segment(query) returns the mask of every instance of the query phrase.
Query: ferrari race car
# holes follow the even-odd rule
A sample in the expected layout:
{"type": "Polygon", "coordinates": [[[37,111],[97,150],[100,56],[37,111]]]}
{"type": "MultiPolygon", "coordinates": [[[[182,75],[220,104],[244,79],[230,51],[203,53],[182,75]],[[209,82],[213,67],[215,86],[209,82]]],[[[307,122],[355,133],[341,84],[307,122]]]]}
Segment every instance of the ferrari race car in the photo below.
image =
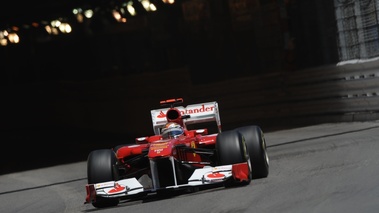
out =
{"type": "Polygon", "coordinates": [[[93,150],[89,153],[87,161],[87,178],[85,203],[90,204],[97,208],[117,206],[121,200],[133,199],[163,192],[181,190],[185,191],[198,190],[207,186],[227,187],[249,185],[252,179],[267,178],[269,171],[269,160],[266,150],[266,145],[264,135],[260,127],[255,125],[245,126],[222,132],[218,106],[218,102],[211,102],[182,106],[183,98],[176,98],[159,102],[164,108],[151,110],[152,123],[154,135],[136,138],[135,143],[120,145],[113,148],[93,150]],[[207,128],[189,128],[204,123],[214,123],[213,133],[207,128]]]}

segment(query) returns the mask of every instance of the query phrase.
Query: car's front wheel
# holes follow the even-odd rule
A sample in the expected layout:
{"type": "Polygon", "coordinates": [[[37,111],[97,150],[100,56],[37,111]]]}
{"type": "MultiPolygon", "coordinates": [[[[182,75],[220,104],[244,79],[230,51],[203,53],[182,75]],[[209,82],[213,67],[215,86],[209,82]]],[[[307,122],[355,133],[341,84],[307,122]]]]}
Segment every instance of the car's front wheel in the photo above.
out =
{"type": "Polygon", "coordinates": [[[249,166],[249,170],[250,170],[248,175],[249,177],[248,181],[244,181],[236,180],[234,182],[230,182],[226,183],[226,186],[241,185],[246,185],[250,183],[252,178],[251,175],[251,166],[249,158],[249,154],[247,151],[246,145],[243,139],[241,134],[237,131],[226,131],[218,134],[216,141],[216,150],[220,166],[221,165],[227,165],[247,162],[249,166]]]}
{"type": "MultiPolygon", "coordinates": [[[[101,149],[99,150],[95,150],[90,153],[87,160],[87,174],[88,184],[100,183],[110,181],[116,181],[118,178],[117,171],[115,171],[115,167],[117,159],[113,150],[109,149],[101,149]]],[[[91,204],[97,208],[103,208],[107,207],[116,206],[120,203],[118,198],[105,198],[96,196],[96,201],[91,204]]]]}
{"type": "Polygon", "coordinates": [[[246,126],[235,129],[240,132],[244,136],[249,154],[252,166],[252,179],[265,178],[269,175],[269,159],[266,148],[266,144],[263,132],[259,126],[252,125],[250,126],[246,126]]]}

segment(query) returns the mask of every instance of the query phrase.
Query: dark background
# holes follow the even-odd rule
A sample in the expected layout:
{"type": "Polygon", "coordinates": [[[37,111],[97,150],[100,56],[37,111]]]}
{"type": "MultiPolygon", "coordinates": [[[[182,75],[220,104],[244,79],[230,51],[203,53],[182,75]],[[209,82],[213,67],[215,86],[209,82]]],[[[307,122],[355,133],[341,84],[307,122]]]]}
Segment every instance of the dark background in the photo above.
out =
{"type": "Polygon", "coordinates": [[[2,80],[4,84],[14,84],[34,82],[63,80],[82,81],[105,78],[117,75],[126,75],[150,72],[158,72],[170,69],[190,67],[193,81],[197,75],[202,75],[193,83],[202,83],[277,71],[309,68],[338,62],[338,53],[336,38],[336,25],[333,2],[325,0],[321,1],[311,0],[302,1],[288,0],[277,1],[265,0],[224,0],[220,1],[212,0],[201,1],[191,0],[180,0],[172,5],[164,4],[157,0],[157,12],[144,12],[141,8],[137,16],[129,18],[127,23],[116,23],[111,16],[111,10],[117,7],[116,1],[106,0],[89,1],[83,0],[71,2],[38,0],[21,4],[14,2],[8,7],[2,7],[0,11],[1,20],[0,27],[6,29],[15,25],[20,28],[19,32],[21,39],[20,44],[0,48],[5,65],[2,80]],[[41,27],[37,28],[24,29],[24,24],[52,20],[62,16],[73,26],[73,33],[55,36],[47,35],[41,27]],[[77,7],[96,8],[96,13],[93,18],[78,24],[70,10],[77,7]]]}
{"type": "MultiPolygon", "coordinates": [[[[74,120],[70,123],[49,122],[71,112],[58,111],[51,106],[58,101],[70,103],[74,101],[86,102],[85,95],[79,96],[88,85],[102,88],[112,79],[123,79],[132,76],[140,85],[138,94],[146,94],[135,98],[131,103],[138,103],[138,99],[148,98],[157,100],[147,106],[141,106],[141,112],[149,116],[148,109],[159,107],[158,101],[179,93],[181,88],[163,89],[162,96],[150,97],[151,87],[143,86],[146,81],[153,82],[158,90],[171,82],[155,82],[147,76],[163,73],[167,70],[189,70],[190,76],[183,76],[178,72],[176,78],[189,78],[193,85],[205,85],[214,82],[257,75],[265,73],[287,72],[336,63],[338,58],[333,0],[323,0],[290,1],[250,0],[230,1],[210,0],[205,1],[181,0],[170,6],[157,1],[158,11],[153,13],[140,12],[138,16],[129,18],[127,23],[116,23],[110,15],[110,10],[116,6],[117,1],[100,0],[94,1],[85,0],[75,1],[51,1],[40,0],[24,2],[9,1],[6,6],[0,8],[0,30],[18,26],[21,42],[0,47],[0,55],[2,63],[1,74],[1,92],[3,105],[1,127],[3,146],[1,174],[24,169],[72,162],[85,159],[91,150],[99,148],[107,148],[123,143],[131,143],[138,134],[127,131],[129,125],[133,125],[133,121],[126,121],[125,131],[102,129],[89,125],[85,127],[76,124],[74,120]],[[57,17],[65,17],[72,24],[73,32],[68,35],[50,36],[39,28],[24,28],[31,23],[53,19],[57,17]],[[98,8],[97,16],[79,25],[72,16],[71,8],[84,7],[98,8]],[[74,85],[67,92],[63,86],[68,84],[80,85],[77,90],[74,85]]],[[[267,131],[277,128],[273,123],[264,127],[267,131]]],[[[146,132],[151,133],[150,119],[148,123],[146,132]]],[[[127,97],[137,91],[125,91],[127,97]]],[[[210,101],[217,100],[217,97],[209,97],[210,101]]],[[[99,88],[99,97],[103,97],[99,88]]]]}

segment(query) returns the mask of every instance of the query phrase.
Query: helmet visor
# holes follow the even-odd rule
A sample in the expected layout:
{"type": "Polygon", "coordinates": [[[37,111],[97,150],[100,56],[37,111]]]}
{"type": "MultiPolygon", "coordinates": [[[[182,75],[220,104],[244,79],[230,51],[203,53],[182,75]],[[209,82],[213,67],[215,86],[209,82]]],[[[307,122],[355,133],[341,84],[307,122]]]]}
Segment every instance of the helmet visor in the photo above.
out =
{"type": "Polygon", "coordinates": [[[183,130],[184,129],[180,128],[174,127],[176,128],[172,128],[163,130],[162,135],[162,137],[166,139],[169,138],[174,138],[178,137],[178,136],[183,134],[183,130]]]}

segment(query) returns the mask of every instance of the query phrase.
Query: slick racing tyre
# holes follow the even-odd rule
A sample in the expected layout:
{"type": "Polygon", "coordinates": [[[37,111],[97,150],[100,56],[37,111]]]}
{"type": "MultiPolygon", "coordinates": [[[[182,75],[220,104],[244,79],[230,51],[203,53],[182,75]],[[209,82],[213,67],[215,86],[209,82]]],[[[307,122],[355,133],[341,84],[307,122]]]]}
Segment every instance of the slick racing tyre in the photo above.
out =
{"type": "MultiPolygon", "coordinates": [[[[101,183],[101,182],[114,181],[118,179],[118,175],[114,168],[117,160],[114,152],[110,149],[101,149],[99,150],[95,150],[90,153],[87,160],[87,174],[88,184],[101,183]]],[[[115,206],[119,204],[119,198],[103,198],[97,196],[96,201],[91,204],[97,208],[101,208],[115,206]]]]}
{"type": "Polygon", "coordinates": [[[239,163],[248,162],[250,171],[249,180],[240,182],[238,179],[233,182],[229,182],[224,185],[228,187],[236,185],[246,185],[250,184],[252,178],[251,175],[251,165],[249,159],[249,154],[247,151],[246,145],[241,134],[237,131],[226,131],[219,134],[216,139],[216,151],[220,165],[227,165],[239,163]]]}
{"type": "Polygon", "coordinates": [[[249,126],[246,126],[235,129],[240,132],[244,136],[250,157],[252,168],[252,179],[266,178],[269,173],[269,158],[266,149],[266,144],[265,140],[264,135],[260,127],[253,125],[249,126]]]}

